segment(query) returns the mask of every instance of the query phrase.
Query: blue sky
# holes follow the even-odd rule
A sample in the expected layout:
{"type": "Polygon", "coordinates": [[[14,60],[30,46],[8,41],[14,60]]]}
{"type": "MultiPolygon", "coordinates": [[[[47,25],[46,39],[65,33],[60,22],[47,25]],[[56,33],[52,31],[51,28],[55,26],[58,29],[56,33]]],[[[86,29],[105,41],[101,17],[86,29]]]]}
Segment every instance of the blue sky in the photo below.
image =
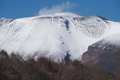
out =
{"type": "Polygon", "coordinates": [[[52,13],[61,12],[71,12],[79,14],[83,16],[99,15],[104,17],[115,21],[119,21],[120,23],[120,0],[0,0],[0,18],[13,18],[13,19],[26,17],[30,17],[40,15],[52,13]]]}

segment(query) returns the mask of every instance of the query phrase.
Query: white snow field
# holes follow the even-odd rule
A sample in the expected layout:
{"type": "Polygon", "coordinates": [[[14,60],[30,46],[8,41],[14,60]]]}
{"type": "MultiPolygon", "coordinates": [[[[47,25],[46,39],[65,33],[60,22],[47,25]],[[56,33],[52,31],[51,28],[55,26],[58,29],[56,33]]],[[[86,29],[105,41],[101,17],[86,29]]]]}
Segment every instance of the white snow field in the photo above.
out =
{"type": "Polygon", "coordinates": [[[72,13],[57,13],[55,14],[45,15],[33,17],[26,18],[22,18],[13,20],[1,18],[0,21],[0,50],[4,50],[8,52],[9,54],[13,51],[25,56],[33,55],[42,56],[51,57],[55,59],[60,60],[64,58],[67,54],[68,53],[72,56],[70,57],[72,60],[76,59],[80,60],[82,55],[85,51],[87,51],[88,46],[102,39],[107,36],[117,33],[120,33],[120,23],[118,22],[114,22],[106,19],[99,16],[94,16],[86,17],[82,16],[72,13]]]}

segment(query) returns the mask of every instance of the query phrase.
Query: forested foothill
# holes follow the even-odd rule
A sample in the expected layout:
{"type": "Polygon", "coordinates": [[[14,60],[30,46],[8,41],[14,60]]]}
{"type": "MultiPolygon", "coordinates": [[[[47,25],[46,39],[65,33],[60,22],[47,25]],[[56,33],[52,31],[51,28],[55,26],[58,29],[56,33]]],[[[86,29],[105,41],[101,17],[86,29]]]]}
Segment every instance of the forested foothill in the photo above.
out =
{"type": "MultiPolygon", "coordinates": [[[[0,80],[120,80],[120,65],[116,66],[116,68],[113,72],[105,70],[105,69],[98,66],[92,65],[85,65],[80,62],[81,61],[75,60],[72,61],[67,58],[60,62],[56,62],[51,59],[43,57],[40,57],[36,59],[33,58],[35,57],[30,57],[26,60],[24,60],[22,56],[20,54],[14,53],[14,52],[9,55],[5,51],[1,51],[0,54],[0,80]]],[[[119,65],[120,61],[120,51],[119,51],[114,54],[117,56],[116,60],[118,63],[119,65]]]]}

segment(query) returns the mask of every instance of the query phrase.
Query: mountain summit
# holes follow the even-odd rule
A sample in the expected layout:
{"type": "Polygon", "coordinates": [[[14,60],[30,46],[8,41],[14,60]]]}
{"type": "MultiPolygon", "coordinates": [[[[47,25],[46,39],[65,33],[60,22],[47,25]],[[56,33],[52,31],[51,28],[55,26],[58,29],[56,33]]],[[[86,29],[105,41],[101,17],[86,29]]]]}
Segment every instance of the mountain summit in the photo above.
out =
{"type": "Polygon", "coordinates": [[[0,18],[0,50],[4,50],[8,52],[10,54],[12,51],[17,52],[25,56],[32,55],[45,56],[54,58],[58,60],[59,58],[60,60],[63,59],[68,53],[73,61],[74,59],[78,59],[80,60],[82,55],[88,48],[88,46],[102,39],[107,36],[112,35],[110,34],[120,33],[120,23],[118,22],[114,22],[112,21],[99,16],[94,16],[86,17],[82,16],[72,13],[59,13],[55,14],[45,15],[39,16],[26,18],[14,19],[15,20],[10,19],[0,18]]]}

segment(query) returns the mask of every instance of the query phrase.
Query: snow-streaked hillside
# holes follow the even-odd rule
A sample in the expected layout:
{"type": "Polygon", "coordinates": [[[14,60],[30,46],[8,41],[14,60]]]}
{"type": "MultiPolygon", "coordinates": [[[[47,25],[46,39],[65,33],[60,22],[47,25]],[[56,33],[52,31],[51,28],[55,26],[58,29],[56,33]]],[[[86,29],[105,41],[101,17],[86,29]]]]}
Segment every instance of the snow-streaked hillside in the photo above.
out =
{"type": "Polygon", "coordinates": [[[117,48],[118,47],[119,49],[120,45],[120,33],[115,33],[117,34],[112,34],[108,36],[97,42],[91,45],[91,46],[100,48],[104,49],[112,47],[116,47],[117,48]]]}
{"type": "Polygon", "coordinates": [[[4,25],[5,24],[9,23],[13,21],[13,19],[10,19],[0,18],[0,26],[4,25]]]}
{"type": "Polygon", "coordinates": [[[56,13],[58,14],[53,14],[40,16],[25,18],[17,19],[9,21],[8,20],[6,24],[1,18],[0,21],[0,47],[1,51],[3,49],[9,53],[9,55],[12,51],[20,53],[26,56],[29,55],[33,55],[34,53],[39,56],[42,56],[53,57],[56,59],[63,59],[67,54],[68,52],[71,56],[70,59],[81,59],[81,55],[87,50],[88,46],[105,37],[112,34],[120,32],[120,23],[110,21],[110,20],[105,19],[98,16],[94,16],[86,17],[71,13],[56,13]]]}

